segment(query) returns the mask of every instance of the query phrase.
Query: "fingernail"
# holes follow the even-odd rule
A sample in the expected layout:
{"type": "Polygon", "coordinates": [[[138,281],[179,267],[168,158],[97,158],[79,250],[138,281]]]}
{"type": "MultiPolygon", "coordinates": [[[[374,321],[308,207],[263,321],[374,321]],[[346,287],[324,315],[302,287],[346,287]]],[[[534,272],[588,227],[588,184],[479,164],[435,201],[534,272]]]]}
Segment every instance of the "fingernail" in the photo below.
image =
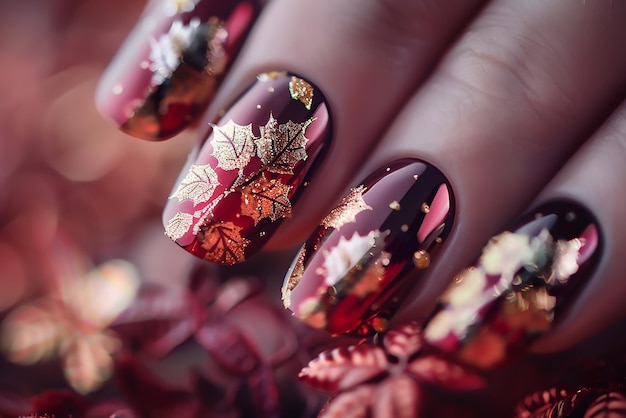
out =
{"type": "Polygon", "coordinates": [[[137,25],[118,52],[101,79],[96,94],[96,104],[101,113],[112,120],[124,132],[140,138],[157,141],[169,138],[179,133],[196,120],[212,99],[229,66],[235,57],[260,10],[259,1],[163,0],[152,0],[137,25]]]}
{"type": "Polygon", "coordinates": [[[368,334],[372,331],[385,331],[389,317],[397,307],[405,291],[420,274],[411,274],[411,283],[406,280],[410,273],[425,271],[438,253],[451,228],[454,208],[451,188],[442,173],[427,163],[414,160],[402,160],[375,172],[359,186],[353,189],[326,217],[302,248],[285,280],[282,291],[284,304],[300,319],[314,327],[324,329],[333,334],[348,333],[368,334]]]}
{"type": "Polygon", "coordinates": [[[167,235],[190,253],[209,261],[227,265],[243,262],[261,248],[277,228],[282,220],[291,216],[293,205],[307,186],[318,162],[329,145],[331,130],[330,116],[323,93],[311,83],[298,76],[284,72],[273,72],[260,75],[252,86],[224,115],[218,123],[212,126],[212,130],[194,161],[181,175],[181,180],[172,193],[164,212],[164,220],[167,235]]]}
{"type": "Polygon", "coordinates": [[[492,238],[483,249],[478,260],[455,277],[454,281],[442,296],[440,302],[425,326],[424,335],[428,342],[466,362],[482,368],[490,368],[502,363],[521,352],[537,337],[548,331],[560,313],[593,271],[599,254],[599,242],[598,231],[592,216],[586,209],[569,202],[553,202],[539,208],[516,224],[517,226],[492,238]]]}

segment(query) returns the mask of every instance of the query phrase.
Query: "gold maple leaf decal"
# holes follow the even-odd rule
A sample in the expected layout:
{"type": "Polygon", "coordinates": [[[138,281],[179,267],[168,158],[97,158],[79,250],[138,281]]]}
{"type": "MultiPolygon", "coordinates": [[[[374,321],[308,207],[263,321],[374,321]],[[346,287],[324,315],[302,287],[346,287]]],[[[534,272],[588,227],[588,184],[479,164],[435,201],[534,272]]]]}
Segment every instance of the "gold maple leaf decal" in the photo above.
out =
{"type": "Polygon", "coordinates": [[[271,113],[270,118],[264,127],[261,127],[261,137],[256,139],[257,153],[267,171],[282,174],[293,174],[293,169],[298,162],[306,160],[307,156],[305,146],[309,139],[305,137],[305,129],[315,120],[311,118],[302,123],[297,123],[290,121],[280,125],[271,113]]]}
{"type": "Polygon", "coordinates": [[[263,173],[258,179],[242,188],[241,214],[251,217],[254,221],[256,225],[262,218],[269,218],[273,221],[290,216],[291,212],[291,203],[288,196],[291,186],[285,185],[278,179],[268,180],[263,173]]]}
{"type": "Polygon", "coordinates": [[[349,194],[345,196],[337,207],[330,211],[328,215],[321,221],[321,225],[327,227],[331,227],[339,230],[345,224],[356,221],[355,217],[359,213],[365,210],[373,210],[363,199],[362,195],[366,189],[366,187],[362,185],[352,189],[349,194]]]}
{"type": "Polygon", "coordinates": [[[199,235],[201,241],[201,245],[207,252],[204,257],[206,260],[227,265],[231,265],[245,261],[245,249],[250,242],[249,240],[241,236],[241,230],[242,228],[229,221],[222,221],[209,224],[201,228],[199,235]]]}
{"type": "Polygon", "coordinates": [[[213,148],[213,155],[218,161],[218,167],[227,170],[243,170],[248,164],[251,158],[254,154],[254,137],[251,124],[245,125],[239,125],[230,120],[223,126],[212,125],[213,129],[213,139],[210,141],[213,148]]]}
{"type": "Polygon", "coordinates": [[[166,227],[165,234],[174,241],[182,237],[188,232],[191,227],[193,223],[194,218],[192,214],[177,212],[169,221],[166,227]]]}
{"type": "Polygon", "coordinates": [[[179,202],[186,200],[192,200],[195,205],[208,201],[219,184],[217,175],[213,169],[208,165],[191,165],[189,171],[176,190],[169,198],[177,198],[179,202]]]}

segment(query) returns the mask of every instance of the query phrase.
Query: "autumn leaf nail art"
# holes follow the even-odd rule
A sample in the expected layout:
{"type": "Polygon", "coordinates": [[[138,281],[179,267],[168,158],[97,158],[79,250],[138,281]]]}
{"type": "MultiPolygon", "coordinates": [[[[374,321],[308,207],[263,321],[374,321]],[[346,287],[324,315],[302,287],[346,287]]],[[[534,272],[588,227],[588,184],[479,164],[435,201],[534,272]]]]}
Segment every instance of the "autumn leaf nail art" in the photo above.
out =
{"type": "Polygon", "coordinates": [[[405,160],[395,162],[375,172],[360,185],[352,189],[324,219],[299,252],[285,280],[282,291],[283,304],[300,319],[313,327],[324,329],[334,334],[355,332],[362,335],[384,331],[388,320],[400,303],[401,297],[412,284],[405,279],[409,274],[426,270],[441,248],[451,229],[454,213],[454,202],[451,189],[444,176],[437,169],[426,163],[414,160],[405,160]]]}
{"type": "Polygon", "coordinates": [[[101,79],[96,96],[96,103],[101,113],[117,124],[122,131],[139,138],[151,140],[163,140],[176,135],[196,120],[209,104],[262,7],[264,0],[223,1],[201,0],[161,0],[150,2],[139,22],[101,79]]]}
{"type": "Polygon", "coordinates": [[[320,159],[329,143],[331,130],[329,114],[323,94],[309,82],[298,76],[284,72],[261,74],[254,85],[226,112],[219,122],[211,125],[211,131],[194,160],[184,171],[170,198],[164,214],[165,234],[192,253],[209,261],[228,265],[243,262],[264,244],[282,220],[291,216],[293,205],[302,191],[302,187],[312,174],[311,169],[315,160],[320,159]]]}
{"type": "Polygon", "coordinates": [[[441,297],[438,305],[425,325],[424,336],[429,343],[445,351],[453,353],[458,359],[481,368],[490,368],[499,365],[521,350],[537,337],[550,330],[556,317],[566,306],[567,302],[584,282],[582,279],[593,271],[599,252],[599,232],[590,213],[586,209],[571,203],[556,202],[539,207],[514,227],[495,236],[485,245],[478,260],[471,266],[461,271],[441,297]]]}

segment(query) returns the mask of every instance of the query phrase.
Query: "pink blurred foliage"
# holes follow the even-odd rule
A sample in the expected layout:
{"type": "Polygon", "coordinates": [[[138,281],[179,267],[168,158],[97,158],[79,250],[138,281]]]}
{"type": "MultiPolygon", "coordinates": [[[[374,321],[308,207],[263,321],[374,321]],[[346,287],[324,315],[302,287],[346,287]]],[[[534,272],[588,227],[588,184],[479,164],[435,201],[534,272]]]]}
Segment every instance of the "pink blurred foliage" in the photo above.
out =
{"type": "Polygon", "coordinates": [[[21,300],[46,291],[51,274],[43,260],[47,259],[58,235],[66,235],[91,258],[98,260],[126,252],[134,239],[149,227],[160,222],[161,208],[190,147],[190,135],[182,136],[170,142],[156,145],[137,140],[120,133],[97,113],[93,101],[95,86],[103,70],[137,19],[145,3],[138,0],[26,0],[0,3],[0,66],[2,70],[0,104],[0,311],[6,310],[21,300]]]}

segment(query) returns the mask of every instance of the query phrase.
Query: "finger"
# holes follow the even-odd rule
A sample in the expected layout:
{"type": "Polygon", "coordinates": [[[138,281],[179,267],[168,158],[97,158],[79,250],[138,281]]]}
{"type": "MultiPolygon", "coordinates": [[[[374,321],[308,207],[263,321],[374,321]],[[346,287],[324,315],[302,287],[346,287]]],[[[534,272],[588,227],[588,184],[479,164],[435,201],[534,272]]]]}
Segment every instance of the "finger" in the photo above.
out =
{"type": "Polygon", "coordinates": [[[361,157],[366,154],[394,115],[399,105],[431,67],[439,52],[453,36],[457,27],[477,3],[462,1],[434,5],[425,1],[405,3],[370,1],[356,8],[353,4],[328,0],[316,2],[277,0],[268,7],[209,113],[222,113],[221,117],[203,137],[202,147],[192,155],[166,208],[164,218],[168,235],[187,250],[207,260],[229,264],[244,261],[264,245],[284,219],[293,218],[283,225],[274,245],[290,245],[307,230],[307,221],[320,216],[351,176],[361,157]],[[259,73],[264,74],[225,111],[217,112],[217,108],[242,91],[242,85],[259,73]],[[263,71],[277,69],[291,70],[287,72],[263,71]]]}
{"type": "Polygon", "coordinates": [[[557,199],[576,201],[591,210],[598,222],[602,239],[597,267],[583,278],[584,283],[580,293],[573,297],[569,307],[558,320],[555,327],[538,345],[537,349],[543,351],[555,351],[579,342],[604,329],[626,314],[626,310],[623,302],[626,289],[622,275],[626,269],[626,261],[622,255],[626,249],[626,229],[623,218],[626,211],[626,197],[623,192],[626,175],[626,102],[624,102],[597,134],[575,155],[544,190],[539,197],[539,202],[557,199]]]}
{"type": "Polygon", "coordinates": [[[337,333],[355,330],[378,316],[388,316],[413,283],[421,284],[411,294],[403,315],[413,317],[429,309],[448,282],[481,247],[483,242],[521,211],[585,138],[580,132],[589,132],[602,121],[625,91],[626,54],[621,41],[626,35],[623,23],[626,7],[604,5],[589,9],[567,2],[519,2],[503,0],[491,3],[471,24],[466,34],[452,47],[434,74],[408,102],[364,167],[361,174],[375,173],[350,194],[338,210],[348,224],[338,227],[322,223],[307,242],[285,285],[285,301],[300,318],[337,333]],[[407,157],[422,158],[430,163],[398,161],[407,157]],[[595,76],[589,77],[591,62],[595,76]],[[591,30],[580,31],[581,25],[591,30]]]}
{"type": "Polygon", "coordinates": [[[473,24],[468,33],[449,54],[439,70],[408,104],[380,146],[374,158],[376,164],[381,165],[401,155],[416,155],[442,169],[452,185],[457,207],[454,230],[440,256],[446,263],[433,263],[411,295],[406,311],[408,315],[428,312],[447,284],[446,278],[453,276],[473,257],[486,240],[521,212],[570,156],[621,100],[626,90],[626,50],[621,46],[626,30],[620,22],[626,17],[626,6],[597,5],[591,8],[569,2],[519,2],[504,1],[492,3],[473,24]],[[580,27],[596,29],[581,32],[580,27]]]}
{"type": "Polygon", "coordinates": [[[191,0],[179,1],[155,0],[149,3],[136,26],[103,75],[96,92],[96,103],[101,113],[115,123],[122,131],[137,137],[150,140],[163,140],[176,135],[196,120],[208,105],[243,42],[261,8],[260,1],[232,1],[191,0]]]}
{"type": "Polygon", "coordinates": [[[624,163],[626,136],[626,103],[624,103],[604,125],[567,164],[541,194],[536,207],[513,227],[493,237],[485,247],[476,263],[459,273],[444,294],[425,328],[425,339],[444,350],[452,352],[462,360],[481,367],[494,367],[525,348],[540,335],[546,335],[537,348],[546,351],[554,351],[566,348],[600,331],[624,315],[623,296],[626,289],[621,278],[626,264],[619,255],[626,247],[622,215],[626,207],[626,197],[614,191],[621,189],[626,170],[624,163]]]}

